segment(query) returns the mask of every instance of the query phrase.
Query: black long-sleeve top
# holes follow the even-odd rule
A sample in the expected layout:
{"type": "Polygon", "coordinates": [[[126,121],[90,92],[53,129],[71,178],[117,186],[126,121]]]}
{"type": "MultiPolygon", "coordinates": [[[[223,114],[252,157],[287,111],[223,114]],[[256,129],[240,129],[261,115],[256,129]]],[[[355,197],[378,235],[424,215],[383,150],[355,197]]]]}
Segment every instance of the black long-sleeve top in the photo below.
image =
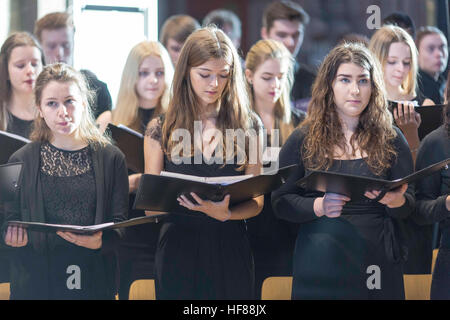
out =
{"type": "MultiPolygon", "coordinates": [[[[413,218],[416,223],[421,225],[430,224],[437,222],[441,222],[441,227],[446,229],[450,227],[450,213],[446,207],[446,199],[450,192],[450,170],[446,169],[429,176],[417,182],[416,187],[416,192],[417,206],[413,218]]],[[[422,142],[417,155],[416,164],[416,170],[419,170],[450,157],[450,138],[444,125],[443,125],[426,136],[422,142]]]]}
{"type": "Polygon", "coordinates": [[[426,97],[430,99],[436,104],[442,104],[444,100],[444,93],[446,82],[446,78],[443,73],[439,76],[437,81],[426,72],[419,68],[418,79],[418,88],[421,93],[426,97]]]}
{"type": "MultiPolygon", "coordinates": [[[[305,137],[304,128],[298,128],[292,134],[281,149],[279,159],[281,168],[282,167],[294,164],[298,164],[296,171],[291,174],[283,185],[277,190],[272,193],[272,205],[277,216],[286,220],[299,223],[303,223],[314,220],[318,218],[314,212],[314,204],[315,198],[324,196],[323,193],[300,188],[295,184],[298,180],[305,176],[306,172],[301,155],[301,150],[303,146],[303,141],[305,137]]],[[[409,216],[413,210],[415,203],[412,186],[408,186],[408,190],[405,193],[406,200],[402,207],[394,208],[390,208],[381,204],[369,201],[356,203],[348,202],[343,209],[343,214],[350,213],[361,213],[369,207],[377,212],[382,213],[384,212],[391,217],[403,219],[409,216]]],[[[397,156],[392,165],[385,175],[379,178],[392,180],[403,177],[413,172],[413,164],[411,154],[407,143],[403,135],[399,129],[395,128],[397,133],[397,137],[394,142],[394,146],[397,151],[397,156]]],[[[332,171],[339,171],[340,161],[334,161],[332,171]]]]}
{"type": "MultiPolygon", "coordinates": [[[[99,224],[107,222],[119,222],[127,219],[128,203],[128,181],[125,157],[116,146],[109,145],[105,147],[89,147],[92,158],[92,165],[94,173],[96,197],[94,223],[99,224]]],[[[50,248],[46,234],[38,232],[28,232],[28,244],[24,247],[12,249],[11,270],[11,297],[21,299],[36,299],[36,294],[45,299],[50,296],[48,284],[50,276],[49,271],[47,253],[50,248]],[[39,276],[30,276],[39,270],[39,276]]],[[[44,191],[40,167],[40,160],[41,142],[32,142],[20,149],[11,156],[9,162],[24,162],[19,193],[14,201],[5,204],[6,221],[15,220],[38,222],[48,222],[45,212],[44,191]]],[[[98,254],[94,270],[98,279],[108,279],[107,283],[98,283],[95,285],[107,288],[109,292],[113,293],[115,288],[110,287],[115,285],[115,250],[125,230],[118,229],[103,233],[101,250],[97,250],[98,254]],[[107,265],[106,270],[102,266],[107,265]]],[[[6,231],[6,222],[2,234],[6,231]]]]}

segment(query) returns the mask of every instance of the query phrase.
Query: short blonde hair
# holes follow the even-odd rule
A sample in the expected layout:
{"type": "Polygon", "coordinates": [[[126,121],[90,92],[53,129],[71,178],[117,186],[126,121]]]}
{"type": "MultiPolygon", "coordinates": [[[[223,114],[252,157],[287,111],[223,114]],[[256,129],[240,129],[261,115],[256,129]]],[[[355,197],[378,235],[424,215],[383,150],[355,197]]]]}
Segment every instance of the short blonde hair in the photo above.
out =
{"type": "Polygon", "coordinates": [[[416,94],[418,67],[418,53],[414,41],[408,32],[399,27],[391,25],[386,25],[379,29],[372,37],[369,44],[369,48],[379,61],[383,69],[387,61],[391,44],[398,42],[405,43],[409,47],[411,55],[411,66],[410,71],[402,86],[406,93],[412,95],[416,94]]]}

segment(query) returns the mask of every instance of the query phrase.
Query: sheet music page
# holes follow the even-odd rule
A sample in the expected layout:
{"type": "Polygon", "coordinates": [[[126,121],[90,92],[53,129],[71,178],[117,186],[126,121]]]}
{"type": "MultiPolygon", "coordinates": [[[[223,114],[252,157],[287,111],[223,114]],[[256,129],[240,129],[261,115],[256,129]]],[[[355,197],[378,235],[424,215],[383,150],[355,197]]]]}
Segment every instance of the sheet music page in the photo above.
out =
{"type": "Polygon", "coordinates": [[[208,183],[215,184],[227,185],[241,181],[242,181],[250,178],[254,176],[252,174],[248,175],[230,176],[208,177],[206,178],[206,182],[208,183]]]}
{"type": "Polygon", "coordinates": [[[205,177],[190,175],[183,174],[171,172],[163,171],[161,171],[160,176],[163,176],[176,178],[193,181],[201,182],[205,183],[206,182],[206,178],[205,177]]]}
{"type": "Polygon", "coordinates": [[[0,134],[16,139],[24,142],[27,143],[31,142],[32,141],[19,135],[14,134],[4,131],[0,130],[0,134]]]}
{"type": "Polygon", "coordinates": [[[226,185],[241,181],[249,178],[253,177],[253,175],[249,175],[229,176],[207,177],[196,176],[192,175],[187,175],[178,173],[163,171],[161,171],[160,175],[163,176],[171,177],[176,178],[187,180],[200,182],[212,184],[217,184],[226,185]]]}
{"type": "Polygon", "coordinates": [[[140,133],[122,124],[118,124],[120,125],[117,125],[117,127],[122,129],[128,132],[141,138],[145,137],[140,133]]]}

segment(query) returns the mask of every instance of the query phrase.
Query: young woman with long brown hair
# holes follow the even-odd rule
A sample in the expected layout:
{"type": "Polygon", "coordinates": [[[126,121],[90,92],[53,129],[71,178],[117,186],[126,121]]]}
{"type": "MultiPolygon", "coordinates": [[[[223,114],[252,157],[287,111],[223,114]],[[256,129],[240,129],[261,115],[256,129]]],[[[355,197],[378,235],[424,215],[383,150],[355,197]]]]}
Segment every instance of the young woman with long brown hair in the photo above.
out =
{"type": "MultiPolygon", "coordinates": [[[[249,154],[249,145],[242,146],[232,140],[228,143],[211,137],[211,132],[222,133],[224,138],[227,129],[242,130],[252,134],[260,125],[260,121],[250,108],[238,54],[230,39],[220,30],[208,27],[195,31],[185,42],[176,67],[172,88],[173,95],[166,116],[152,120],[147,131],[144,144],[146,173],[159,174],[162,170],[199,176],[236,176],[246,174],[259,175],[261,168],[259,157],[254,163],[249,154]],[[181,132],[187,133],[184,150],[180,156],[179,140],[175,136],[181,132]],[[228,148],[245,155],[239,162],[237,157],[226,158],[228,148]]],[[[215,202],[199,198],[196,194],[191,194],[197,205],[183,195],[178,197],[179,207],[164,220],[159,239],[156,256],[156,296],[161,299],[249,299],[253,297],[253,260],[245,229],[245,220],[258,214],[262,210],[263,196],[258,197],[229,208],[230,196],[226,196],[221,202],[215,202]]]]}
{"type": "Polygon", "coordinates": [[[388,111],[380,67],[369,51],[360,44],[344,44],[333,49],[327,56],[321,66],[314,86],[306,120],[296,129],[283,146],[280,155],[280,166],[298,163],[298,168],[277,191],[272,193],[272,203],[277,216],[289,221],[301,223],[295,247],[292,294],[294,299],[404,299],[402,264],[403,258],[397,227],[400,221],[410,215],[414,205],[414,198],[406,184],[397,190],[382,194],[375,190],[365,192],[366,200],[354,201],[346,196],[332,193],[323,193],[297,187],[296,182],[310,171],[319,169],[389,179],[394,179],[405,176],[414,170],[410,151],[401,131],[392,126],[392,117],[388,111]]]}

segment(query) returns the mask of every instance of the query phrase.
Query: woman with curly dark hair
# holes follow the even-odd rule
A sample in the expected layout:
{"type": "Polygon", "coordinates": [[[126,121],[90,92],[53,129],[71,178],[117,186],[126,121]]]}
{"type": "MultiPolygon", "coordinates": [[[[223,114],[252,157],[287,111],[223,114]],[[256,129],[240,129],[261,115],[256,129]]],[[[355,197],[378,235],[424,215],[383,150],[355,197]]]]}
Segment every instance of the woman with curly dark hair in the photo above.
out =
{"type": "Polygon", "coordinates": [[[359,44],[343,44],[333,49],[325,59],[321,66],[314,84],[306,120],[296,129],[283,146],[280,155],[280,167],[298,163],[298,170],[288,178],[285,184],[272,194],[272,203],[277,216],[289,221],[301,223],[294,253],[293,280],[293,299],[404,299],[402,265],[403,259],[398,230],[400,221],[410,215],[414,206],[414,197],[406,184],[383,195],[378,190],[366,191],[366,200],[358,200],[334,193],[322,193],[297,187],[296,182],[311,170],[324,170],[392,180],[410,174],[413,170],[412,158],[406,141],[400,130],[392,126],[392,117],[388,111],[380,66],[366,48],[359,44]]]}
{"type": "MultiPolygon", "coordinates": [[[[450,293],[449,289],[450,285],[450,222],[449,218],[450,210],[450,170],[446,169],[434,174],[423,179],[416,184],[416,188],[417,208],[413,217],[416,223],[423,225],[429,225],[430,236],[431,234],[431,224],[439,222],[441,234],[441,240],[432,279],[431,294],[431,299],[450,299],[450,293]]],[[[422,140],[418,153],[416,163],[416,170],[424,168],[434,163],[450,158],[450,110],[449,106],[450,96],[450,78],[448,78],[445,99],[447,105],[444,111],[444,124],[440,127],[429,134],[422,140]]],[[[432,249],[431,236],[426,244],[428,249],[428,261],[431,266],[432,249]]]]}

